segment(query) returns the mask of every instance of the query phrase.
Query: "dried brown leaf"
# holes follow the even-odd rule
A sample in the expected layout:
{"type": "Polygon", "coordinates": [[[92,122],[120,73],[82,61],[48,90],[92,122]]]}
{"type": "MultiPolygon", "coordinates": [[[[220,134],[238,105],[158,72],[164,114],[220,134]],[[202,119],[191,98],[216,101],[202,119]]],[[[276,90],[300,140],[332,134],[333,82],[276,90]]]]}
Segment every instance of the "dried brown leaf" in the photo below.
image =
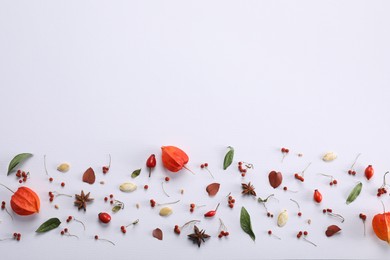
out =
{"type": "Polygon", "coordinates": [[[154,237],[159,240],[163,240],[163,233],[161,229],[157,228],[155,229],[154,229],[152,234],[153,236],[154,237]]]}
{"type": "Polygon", "coordinates": [[[82,180],[84,180],[82,181],[90,184],[94,184],[94,183],[96,179],[96,177],[93,169],[91,167],[89,168],[84,172],[82,180]]]}
{"type": "Polygon", "coordinates": [[[271,171],[268,176],[270,185],[275,189],[276,188],[280,186],[282,182],[283,178],[283,177],[281,172],[271,171]]]}
{"type": "Polygon", "coordinates": [[[327,237],[331,237],[332,236],[340,231],[341,231],[341,227],[340,229],[337,225],[332,225],[328,227],[325,233],[327,237]]]}
{"type": "Polygon", "coordinates": [[[218,193],[220,186],[220,184],[218,183],[213,183],[209,184],[206,188],[206,190],[209,196],[214,196],[218,193]]]}

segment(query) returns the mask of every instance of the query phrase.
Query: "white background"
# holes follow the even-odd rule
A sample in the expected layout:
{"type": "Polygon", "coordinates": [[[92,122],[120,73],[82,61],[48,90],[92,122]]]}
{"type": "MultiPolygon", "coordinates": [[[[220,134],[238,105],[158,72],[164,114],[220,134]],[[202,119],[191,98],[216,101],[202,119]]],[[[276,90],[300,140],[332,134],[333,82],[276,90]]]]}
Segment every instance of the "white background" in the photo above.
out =
{"type": "MultiPolygon", "coordinates": [[[[4,241],[0,243],[1,256],[7,259],[122,259],[126,258],[193,259],[324,258],[385,258],[390,252],[389,246],[375,237],[371,227],[371,218],[383,208],[375,195],[384,171],[389,170],[390,48],[390,3],[385,1],[1,1],[0,6],[0,154],[1,182],[16,190],[19,185],[13,176],[6,177],[7,165],[14,155],[21,152],[32,152],[35,156],[22,166],[33,175],[27,184],[41,196],[41,213],[32,217],[16,217],[12,223],[4,211],[0,212],[0,237],[6,237],[17,231],[22,233],[22,242],[4,241]],[[141,188],[131,194],[123,194],[116,187],[128,179],[132,170],[143,166],[148,155],[155,152],[160,159],[160,146],[170,144],[182,147],[190,156],[188,167],[196,172],[195,176],[185,171],[173,175],[164,171],[160,162],[149,181],[145,169],[135,181],[141,188]],[[274,192],[279,201],[273,200],[267,205],[275,215],[285,208],[290,214],[290,220],[284,228],[276,227],[276,218],[267,218],[263,207],[255,201],[240,195],[241,181],[251,181],[262,198],[274,192]],[[42,235],[35,235],[34,230],[46,219],[56,216],[64,221],[69,214],[87,223],[86,233],[77,223],[70,223],[69,230],[81,238],[61,237],[58,229],[42,235]],[[186,228],[179,237],[172,232],[174,224],[182,224],[191,219],[201,219],[200,227],[213,237],[198,250],[185,236],[192,231],[186,228]],[[54,202],[61,207],[58,211],[48,201],[47,191],[54,190],[70,194],[79,193],[82,188],[96,198],[85,214],[74,207],[72,199],[60,197],[54,202]],[[125,210],[114,215],[108,227],[97,223],[97,213],[111,210],[102,198],[111,192],[126,203],[125,210]],[[215,207],[218,202],[222,202],[218,215],[223,219],[231,234],[227,239],[217,239],[218,219],[205,220],[202,213],[215,207]],[[248,209],[257,238],[255,244],[239,227],[239,213],[242,205],[248,209]],[[165,219],[147,204],[152,197],[160,203],[181,198],[181,203],[173,206],[174,214],[165,219]],[[269,186],[267,176],[271,169],[283,171],[285,185],[299,193],[287,193],[269,186]],[[198,166],[207,161],[222,189],[217,196],[209,199],[203,188],[214,180],[198,166]],[[222,171],[222,161],[228,145],[236,147],[235,164],[227,171],[222,171]],[[98,181],[104,180],[106,185],[81,183],[82,172],[90,166],[94,167],[98,181]],[[242,179],[235,168],[239,159],[255,163],[255,170],[242,179]],[[345,206],[345,199],[358,180],[364,183],[362,194],[354,203],[345,206]],[[312,162],[303,185],[294,180],[293,173],[303,169],[308,162],[312,162]],[[329,224],[337,224],[344,230],[338,235],[327,239],[323,233],[329,224]],[[345,224],[320,212],[328,207],[345,216],[345,224]],[[140,224],[122,236],[118,227],[140,218],[140,224]],[[358,176],[350,177],[346,172],[360,151],[362,155],[357,164],[358,176]],[[316,247],[294,237],[299,230],[307,230],[316,247]],[[326,151],[336,151],[339,157],[331,164],[319,160],[326,151]],[[340,183],[336,188],[329,187],[327,179],[317,174],[321,172],[334,175],[340,183]],[[363,177],[363,169],[373,163],[376,173],[369,183],[363,177]],[[73,166],[67,174],[56,173],[56,166],[66,160],[73,166]],[[314,205],[312,194],[317,187],[325,196],[321,205],[314,205]],[[111,172],[103,177],[100,168],[107,163],[109,152],[113,158],[111,172]],[[56,180],[50,185],[43,169],[43,154],[47,156],[48,171],[56,180]],[[157,226],[164,231],[164,241],[157,241],[150,234],[157,226]],[[167,175],[173,179],[166,186],[170,199],[162,193],[160,182],[167,175]],[[233,211],[226,206],[226,196],[231,191],[237,202],[233,211]],[[191,215],[188,210],[190,202],[208,205],[191,215]],[[361,211],[367,214],[367,236],[363,237],[363,225],[358,215],[361,211]],[[284,145],[292,151],[282,164],[279,149],[284,145]],[[299,200],[303,214],[302,219],[296,216],[296,207],[289,198],[299,200]],[[94,234],[114,241],[116,246],[92,240],[94,234]],[[265,232],[271,228],[282,240],[271,238],[265,232]],[[146,183],[151,187],[146,193],[141,187],[146,183]],[[65,189],[58,186],[61,181],[66,181],[65,189]],[[313,220],[310,226],[304,223],[309,218],[313,220]]],[[[10,193],[5,189],[0,189],[0,200],[9,201],[10,193]]],[[[389,196],[382,199],[390,211],[389,196]]]]}

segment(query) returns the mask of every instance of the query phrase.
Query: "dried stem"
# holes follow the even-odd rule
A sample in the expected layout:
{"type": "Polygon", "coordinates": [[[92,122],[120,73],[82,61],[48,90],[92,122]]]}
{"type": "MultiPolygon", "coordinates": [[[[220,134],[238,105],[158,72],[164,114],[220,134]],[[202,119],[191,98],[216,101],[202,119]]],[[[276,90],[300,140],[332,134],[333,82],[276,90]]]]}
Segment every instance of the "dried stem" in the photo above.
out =
{"type": "Polygon", "coordinates": [[[115,243],[107,239],[104,239],[100,238],[97,240],[108,242],[115,246],[115,243]]]}
{"type": "Polygon", "coordinates": [[[183,168],[189,171],[194,175],[196,174],[191,170],[185,166],[183,166],[183,168]]]}
{"type": "Polygon", "coordinates": [[[303,240],[311,244],[316,247],[318,246],[312,242],[304,237],[303,236],[303,240]]]}
{"type": "Polygon", "coordinates": [[[14,220],[13,217],[7,209],[8,208],[4,208],[4,209],[9,216],[11,217],[12,221],[14,220]]]}
{"type": "Polygon", "coordinates": [[[111,164],[111,155],[109,153],[109,162],[108,167],[110,170],[111,164]]]}
{"type": "Polygon", "coordinates": [[[132,225],[135,225],[139,223],[139,219],[137,219],[131,223],[127,225],[126,224],[126,228],[132,225]]]}
{"type": "Polygon", "coordinates": [[[333,217],[339,218],[341,221],[342,224],[345,220],[344,217],[343,218],[340,214],[336,214],[331,212],[327,212],[327,214],[333,217]]]}
{"type": "Polygon", "coordinates": [[[77,219],[73,217],[73,220],[79,223],[83,226],[85,232],[86,228],[83,222],[79,220],[77,220],[77,219]]]}
{"type": "Polygon", "coordinates": [[[15,238],[3,238],[5,239],[0,239],[0,241],[13,240],[15,238]]]}
{"type": "Polygon", "coordinates": [[[205,168],[209,173],[214,180],[214,177],[210,170],[206,167],[205,168]]]}
{"type": "Polygon", "coordinates": [[[188,226],[189,225],[195,224],[201,222],[200,220],[193,220],[186,222],[183,226],[182,225],[180,229],[184,229],[183,228],[188,226]]]}
{"type": "Polygon", "coordinates": [[[304,174],[305,172],[309,167],[312,163],[310,162],[301,173],[301,176],[304,177],[304,174]]]}
{"type": "Polygon", "coordinates": [[[164,193],[167,197],[170,197],[170,195],[165,191],[164,186],[164,181],[161,183],[162,189],[164,193]]]}
{"type": "Polygon", "coordinates": [[[46,155],[44,155],[44,168],[47,176],[49,176],[46,164],[46,155]]]}
{"type": "Polygon", "coordinates": [[[389,171],[385,172],[385,173],[383,177],[383,183],[382,187],[383,187],[387,186],[386,181],[386,175],[390,172],[389,171]]]}
{"type": "Polygon", "coordinates": [[[356,163],[361,154],[360,152],[356,157],[352,165],[351,166],[351,170],[353,170],[354,166],[356,163]]]}
{"type": "Polygon", "coordinates": [[[15,193],[15,192],[11,190],[11,189],[4,185],[0,183],[0,185],[4,187],[13,193],[15,193]]]}
{"type": "Polygon", "coordinates": [[[219,218],[220,224],[219,231],[227,231],[227,228],[223,222],[221,218],[219,218]]]}
{"type": "Polygon", "coordinates": [[[301,211],[299,203],[295,200],[291,199],[290,200],[296,204],[298,208],[299,213],[301,211]]]}
{"type": "Polygon", "coordinates": [[[160,203],[156,203],[157,206],[162,206],[166,205],[175,204],[181,201],[179,200],[177,200],[177,201],[165,203],[159,204],[160,203]]]}
{"type": "Polygon", "coordinates": [[[73,196],[66,194],[59,193],[55,191],[51,192],[56,195],[54,196],[57,197],[62,196],[71,197],[72,199],[73,196]]]}

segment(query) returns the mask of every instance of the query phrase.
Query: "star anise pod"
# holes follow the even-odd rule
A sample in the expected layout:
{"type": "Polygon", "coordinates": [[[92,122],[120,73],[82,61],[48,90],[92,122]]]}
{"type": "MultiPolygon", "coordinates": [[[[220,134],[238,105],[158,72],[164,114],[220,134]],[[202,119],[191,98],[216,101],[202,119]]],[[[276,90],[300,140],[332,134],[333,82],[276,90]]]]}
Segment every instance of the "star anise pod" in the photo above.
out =
{"type": "Polygon", "coordinates": [[[85,212],[86,210],[87,203],[92,201],[94,199],[89,197],[90,196],[90,192],[89,192],[85,195],[84,191],[82,190],[80,195],[76,194],[75,195],[75,200],[74,205],[78,207],[78,210],[83,209],[84,209],[85,212]]]}
{"type": "Polygon", "coordinates": [[[188,238],[198,245],[199,248],[202,242],[204,243],[206,238],[207,239],[211,237],[207,234],[206,235],[204,230],[199,230],[199,229],[195,224],[194,229],[194,233],[189,235],[188,234],[188,238]]]}
{"type": "Polygon", "coordinates": [[[245,195],[249,195],[256,196],[256,192],[253,190],[255,189],[253,185],[252,186],[250,181],[248,184],[242,183],[242,194],[245,195]]]}

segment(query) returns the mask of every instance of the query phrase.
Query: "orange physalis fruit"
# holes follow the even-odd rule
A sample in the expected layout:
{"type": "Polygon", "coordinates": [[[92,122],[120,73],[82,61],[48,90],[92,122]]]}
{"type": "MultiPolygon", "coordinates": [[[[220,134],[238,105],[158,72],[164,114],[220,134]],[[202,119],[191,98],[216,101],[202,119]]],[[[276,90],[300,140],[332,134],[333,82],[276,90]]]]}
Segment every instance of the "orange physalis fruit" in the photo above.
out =
{"type": "Polygon", "coordinates": [[[38,196],[34,191],[29,188],[25,187],[21,187],[12,195],[10,203],[12,210],[17,214],[23,216],[32,215],[30,214],[38,213],[40,208],[40,200],[38,196]]]}
{"type": "Polygon", "coordinates": [[[188,163],[189,159],[188,155],[182,150],[181,149],[174,146],[163,146],[161,147],[162,151],[162,161],[165,168],[172,172],[177,172],[181,170],[182,168],[186,168],[184,165],[188,163]]]}
{"type": "Polygon", "coordinates": [[[375,215],[372,221],[372,226],[375,233],[378,238],[390,244],[390,212],[385,212],[387,213],[379,214],[375,215]]]}

